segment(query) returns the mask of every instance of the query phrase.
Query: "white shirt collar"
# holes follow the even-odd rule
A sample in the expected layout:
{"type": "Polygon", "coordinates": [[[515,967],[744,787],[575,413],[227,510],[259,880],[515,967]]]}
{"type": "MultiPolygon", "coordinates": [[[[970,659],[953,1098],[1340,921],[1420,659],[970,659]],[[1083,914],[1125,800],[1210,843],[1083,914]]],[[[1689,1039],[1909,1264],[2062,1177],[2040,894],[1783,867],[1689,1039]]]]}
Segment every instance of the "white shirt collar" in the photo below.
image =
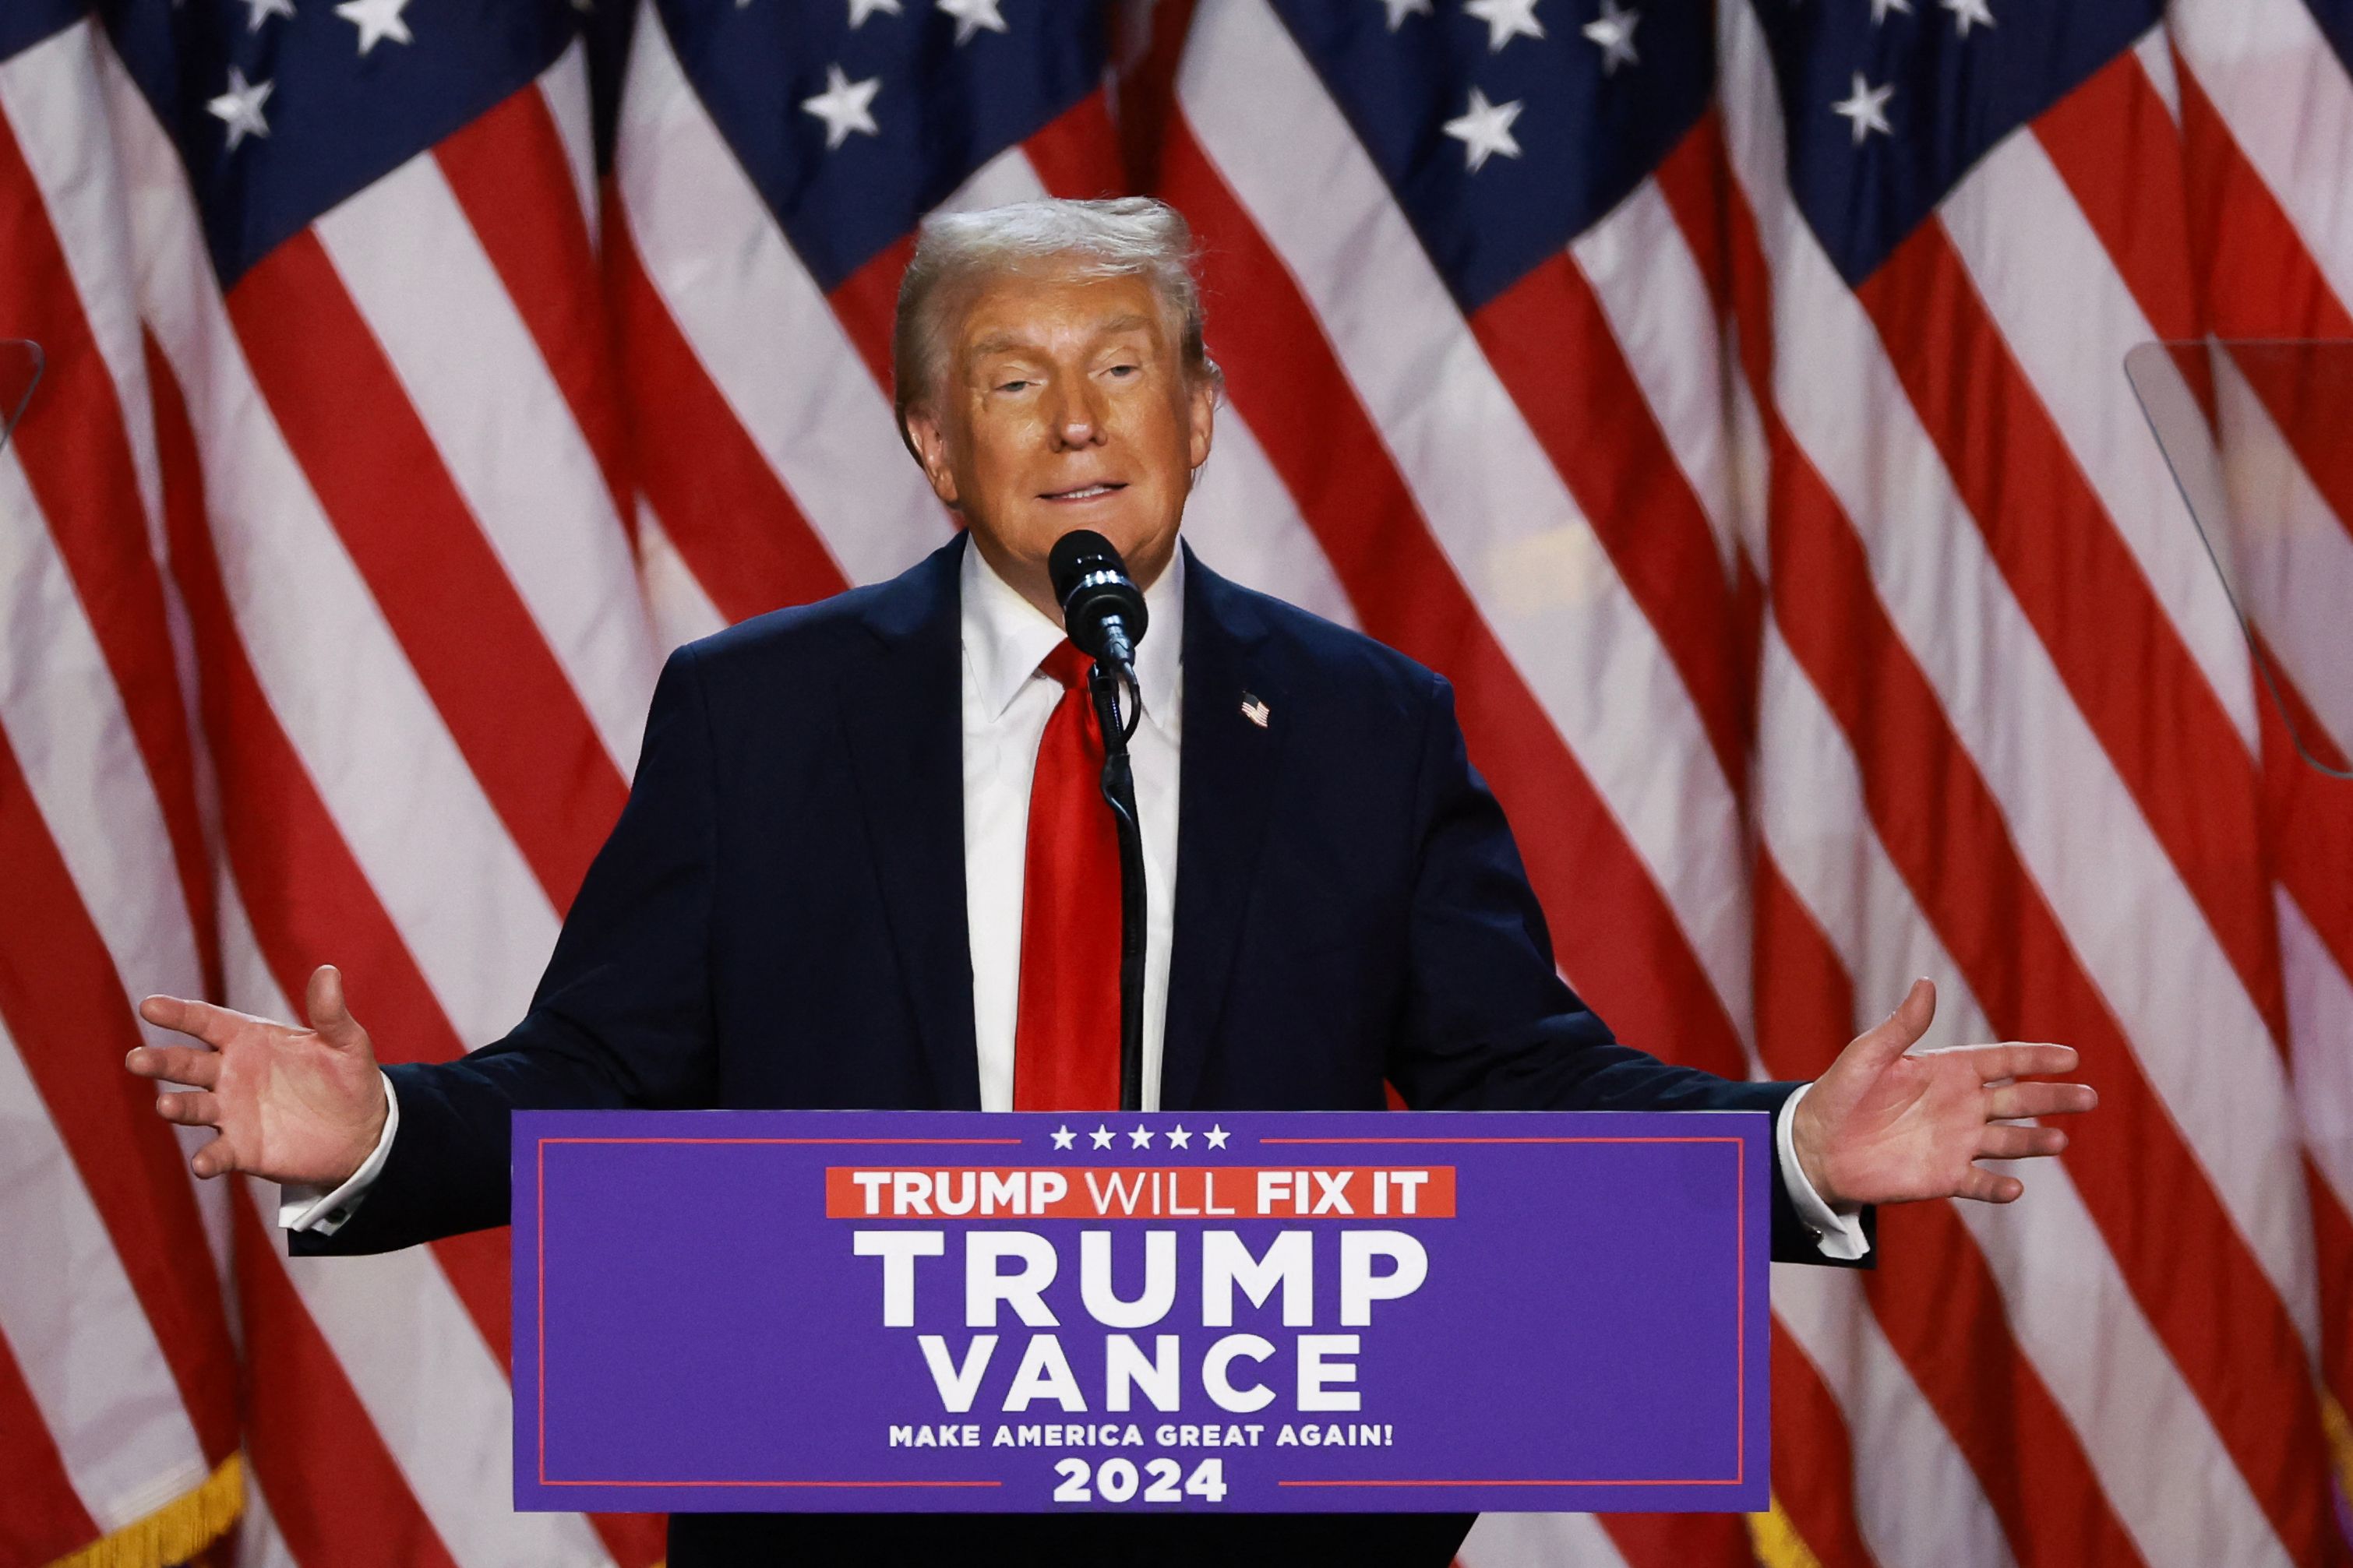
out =
{"type": "MultiPolygon", "coordinates": [[[[1001,718],[1039,664],[1065,637],[1062,629],[1002,579],[968,540],[961,567],[961,637],[986,716],[992,722],[1001,718]]],[[[1173,724],[1183,639],[1185,559],[1180,547],[1161,576],[1145,592],[1148,629],[1137,650],[1137,675],[1146,721],[1166,731],[1173,724]]]]}

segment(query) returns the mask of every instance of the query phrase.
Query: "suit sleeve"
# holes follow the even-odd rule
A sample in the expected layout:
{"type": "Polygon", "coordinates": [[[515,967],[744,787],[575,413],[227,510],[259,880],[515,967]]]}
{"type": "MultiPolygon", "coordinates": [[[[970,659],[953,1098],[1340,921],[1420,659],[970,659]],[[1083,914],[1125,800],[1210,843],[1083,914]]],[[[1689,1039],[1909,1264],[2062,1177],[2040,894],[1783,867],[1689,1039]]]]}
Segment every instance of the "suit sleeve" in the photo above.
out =
{"type": "Polygon", "coordinates": [[[593,862],[525,1018],[507,1037],[455,1062],[387,1066],[401,1120],[384,1167],[348,1222],[332,1234],[289,1233],[296,1254],[371,1254],[509,1222],[511,1111],[519,1109],[599,1109],[680,1107],[711,1103],[715,1056],[707,942],[719,842],[711,722],[692,648],[672,654],[657,686],[632,793],[615,829],[593,862]]]}
{"type": "MultiPolygon", "coordinates": [[[[1448,682],[1435,677],[1422,733],[1414,819],[1416,843],[1403,1012],[1387,1075],[1410,1105],[1422,1109],[1754,1110],[1778,1114],[1798,1084],[1736,1080],[1670,1063],[1619,1041],[1557,975],[1546,924],[1499,804],[1469,762],[1448,682]]],[[[1829,1263],[1799,1218],[1777,1167],[1773,1183],[1773,1256],[1778,1261],[1829,1263]]],[[[1867,1237],[1875,1229],[1868,1210],[1862,1218],[1867,1237]]]]}

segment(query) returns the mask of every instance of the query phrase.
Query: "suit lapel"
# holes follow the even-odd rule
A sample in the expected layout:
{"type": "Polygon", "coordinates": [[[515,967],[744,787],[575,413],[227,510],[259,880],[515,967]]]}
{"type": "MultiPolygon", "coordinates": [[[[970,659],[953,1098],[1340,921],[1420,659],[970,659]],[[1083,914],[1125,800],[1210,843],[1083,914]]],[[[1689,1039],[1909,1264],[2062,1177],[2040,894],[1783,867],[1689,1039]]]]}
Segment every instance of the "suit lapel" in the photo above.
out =
{"type": "Polygon", "coordinates": [[[878,593],[865,620],[879,647],[845,683],[843,716],[865,823],[903,981],[942,1109],[980,1109],[965,892],[961,712],[959,566],[964,542],[961,537],[878,593]]]}
{"type": "Polygon", "coordinates": [[[1282,684],[1264,656],[1265,626],[1245,593],[1203,567],[1187,548],[1184,654],[1183,731],[1175,917],[1160,1100],[1166,1109],[1190,1108],[1225,998],[1239,935],[1271,814],[1290,710],[1282,684]],[[1263,725],[1243,711],[1246,701],[1262,704],[1263,725]]]}

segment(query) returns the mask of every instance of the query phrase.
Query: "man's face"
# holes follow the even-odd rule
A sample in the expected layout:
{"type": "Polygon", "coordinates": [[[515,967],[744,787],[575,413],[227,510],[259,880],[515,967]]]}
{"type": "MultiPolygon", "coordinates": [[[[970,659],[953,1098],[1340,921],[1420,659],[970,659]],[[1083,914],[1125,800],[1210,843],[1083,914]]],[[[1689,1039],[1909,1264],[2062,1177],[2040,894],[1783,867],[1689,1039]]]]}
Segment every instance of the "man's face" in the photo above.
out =
{"type": "Polygon", "coordinates": [[[909,412],[909,430],[932,486],[944,501],[960,510],[984,556],[1006,581],[1058,621],[1045,563],[1054,542],[1074,529],[1092,529],[1117,547],[1139,586],[1154,583],[1170,560],[1192,472],[1209,455],[1214,391],[1188,377],[1166,317],[1148,282],[1135,276],[1088,279],[1050,266],[997,275],[982,285],[948,333],[947,363],[930,400],[909,412]]]}

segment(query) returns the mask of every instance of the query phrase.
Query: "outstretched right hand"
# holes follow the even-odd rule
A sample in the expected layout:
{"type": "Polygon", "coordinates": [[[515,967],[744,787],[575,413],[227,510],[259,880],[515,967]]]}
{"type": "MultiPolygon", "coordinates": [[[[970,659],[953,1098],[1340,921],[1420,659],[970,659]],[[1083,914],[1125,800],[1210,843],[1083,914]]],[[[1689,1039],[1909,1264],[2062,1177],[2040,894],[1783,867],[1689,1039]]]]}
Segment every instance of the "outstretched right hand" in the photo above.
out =
{"type": "Polygon", "coordinates": [[[368,1036],[345,1007],[340,973],[322,964],[308,982],[305,1011],[312,1026],[306,1030],[196,1001],[162,995],[147,996],[138,1009],[146,1022],[193,1037],[201,1046],[142,1047],[130,1051],[125,1065],[138,1077],[193,1086],[158,1093],[156,1109],[167,1121],[217,1129],[218,1135],[190,1157],[195,1174],[205,1179],[237,1170],[283,1184],[335,1187],[353,1174],[375,1147],[387,1117],[386,1095],[368,1036]]]}

